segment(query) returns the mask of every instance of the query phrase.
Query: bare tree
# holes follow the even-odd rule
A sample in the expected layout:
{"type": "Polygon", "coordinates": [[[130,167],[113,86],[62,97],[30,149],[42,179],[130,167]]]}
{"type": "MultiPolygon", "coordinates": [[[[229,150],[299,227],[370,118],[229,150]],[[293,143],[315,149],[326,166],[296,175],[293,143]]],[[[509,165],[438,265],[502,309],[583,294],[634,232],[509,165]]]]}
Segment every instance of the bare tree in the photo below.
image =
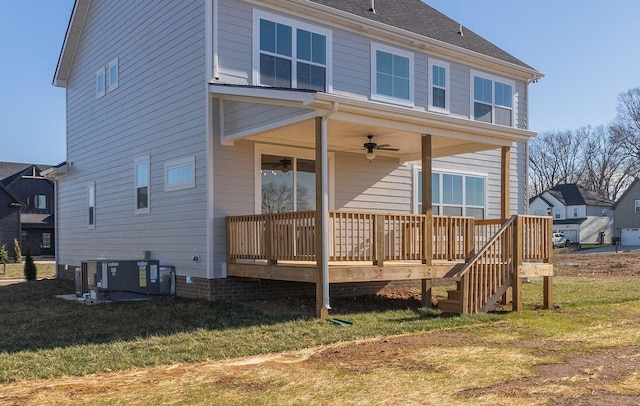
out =
{"type": "Polygon", "coordinates": [[[587,189],[596,192],[600,195],[614,201],[632,182],[636,173],[634,160],[629,157],[625,150],[625,146],[616,140],[614,136],[603,126],[594,128],[584,127],[577,131],[578,137],[584,141],[584,157],[581,170],[584,175],[581,180],[581,185],[587,189]]]}
{"type": "Polygon", "coordinates": [[[619,143],[623,145],[625,149],[625,153],[634,158],[636,162],[640,161],[640,88],[635,88],[618,95],[617,116],[610,129],[614,139],[619,143]]]}
{"type": "Polygon", "coordinates": [[[529,160],[530,164],[530,175],[531,191],[534,196],[561,183],[578,183],[582,175],[580,168],[582,161],[582,153],[580,141],[572,131],[566,131],[553,131],[540,134],[530,142],[529,160]]]}

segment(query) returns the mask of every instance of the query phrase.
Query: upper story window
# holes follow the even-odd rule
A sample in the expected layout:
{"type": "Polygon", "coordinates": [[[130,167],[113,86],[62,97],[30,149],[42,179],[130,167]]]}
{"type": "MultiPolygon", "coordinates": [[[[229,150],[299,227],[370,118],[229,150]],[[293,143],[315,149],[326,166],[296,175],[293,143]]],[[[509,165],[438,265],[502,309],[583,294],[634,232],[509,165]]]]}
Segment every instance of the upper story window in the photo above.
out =
{"type": "Polygon", "coordinates": [[[372,99],[409,106],[413,106],[414,102],[414,92],[413,88],[414,80],[414,57],[412,53],[375,43],[372,43],[372,64],[371,68],[372,76],[371,80],[372,86],[372,99]]]}
{"type": "Polygon", "coordinates": [[[135,169],[135,213],[137,214],[150,213],[150,156],[145,156],[136,159],[134,163],[135,169]]]}
{"type": "Polygon", "coordinates": [[[430,59],[429,62],[429,110],[449,113],[450,109],[450,94],[449,85],[450,81],[449,76],[449,64],[438,60],[430,59]]]}
{"type": "Polygon", "coordinates": [[[635,213],[640,213],[640,200],[635,200],[635,213]]]}
{"type": "Polygon", "coordinates": [[[331,32],[327,30],[289,19],[266,13],[256,12],[254,16],[254,82],[260,85],[289,88],[309,89],[323,92],[330,91],[330,56],[331,32]]]}
{"type": "Polygon", "coordinates": [[[471,72],[472,94],[472,104],[471,109],[474,120],[509,126],[514,126],[514,100],[515,82],[474,71],[471,72]]]}
{"type": "Polygon", "coordinates": [[[47,208],[47,203],[46,195],[35,195],[34,198],[34,205],[36,209],[46,210],[47,208]]]}
{"type": "Polygon", "coordinates": [[[106,85],[105,80],[106,76],[104,66],[96,71],[96,82],[95,86],[96,94],[96,98],[98,98],[103,97],[106,93],[106,85]]]}
{"type": "Polygon", "coordinates": [[[116,58],[110,62],[107,67],[107,73],[108,77],[107,84],[107,91],[113,91],[118,87],[119,79],[118,58],[116,58]]]}

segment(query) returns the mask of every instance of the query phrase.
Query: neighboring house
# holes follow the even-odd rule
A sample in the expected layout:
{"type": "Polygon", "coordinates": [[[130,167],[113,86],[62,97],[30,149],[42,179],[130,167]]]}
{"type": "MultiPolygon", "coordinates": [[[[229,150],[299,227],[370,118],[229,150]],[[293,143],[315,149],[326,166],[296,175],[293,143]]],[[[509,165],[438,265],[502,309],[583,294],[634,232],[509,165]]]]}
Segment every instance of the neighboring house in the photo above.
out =
{"type": "Polygon", "coordinates": [[[11,254],[13,250],[13,240],[17,239],[20,243],[23,254],[29,247],[33,256],[53,255],[55,251],[54,210],[54,183],[41,175],[41,171],[49,169],[51,165],[38,165],[19,163],[0,162],[0,184],[9,197],[9,203],[0,202],[0,239],[2,244],[7,244],[7,249],[11,254]]]}
{"type": "MultiPolygon", "coordinates": [[[[328,304],[328,262],[337,258],[368,261],[385,251],[385,258],[408,258],[407,252],[420,246],[421,265],[413,268],[411,279],[424,279],[431,270],[431,246],[414,241],[398,248],[399,239],[409,237],[409,224],[389,232],[391,222],[422,221],[432,214],[506,219],[511,215],[527,211],[527,141],[536,134],[528,129],[528,86],[544,75],[419,0],[388,0],[375,3],[368,0],[216,0],[123,2],[76,0],[53,82],[67,91],[67,162],[48,174],[58,182],[58,275],[69,279],[82,261],[103,258],[152,258],[177,268],[177,294],[212,299],[238,299],[284,293],[321,292],[328,304]],[[370,232],[376,212],[403,215],[384,226],[388,241],[374,243],[370,232]],[[285,259],[314,261],[311,271],[282,267],[270,270],[255,265],[266,258],[266,267],[286,263],[285,259]],[[263,213],[301,212],[269,217],[263,213]],[[388,254],[396,247],[402,255],[388,254]],[[305,282],[283,283],[266,279],[305,282]]],[[[344,279],[331,276],[332,292],[339,292],[340,281],[362,282],[359,291],[375,291],[383,285],[369,272],[367,277],[344,279]]]]}
{"type": "Polygon", "coordinates": [[[640,179],[635,179],[633,183],[629,186],[616,202],[614,207],[615,213],[615,221],[614,219],[615,232],[614,236],[620,238],[621,245],[640,245],[640,179]]]}
{"type": "Polygon", "coordinates": [[[610,243],[613,236],[614,213],[613,208],[614,202],[603,197],[576,184],[560,184],[530,199],[529,208],[529,213],[535,215],[549,215],[553,217],[553,231],[563,233],[571,242],[580,243],[610,243]]]}
{"type": "Polygon", "coordinates": [[[20,210],[21,206],[19,201],[0,183],[0,246],[5,245],[7,251],[12,258],[14,256],[13,243],[14,239],[19,239],[20,233],[20,210]]]}

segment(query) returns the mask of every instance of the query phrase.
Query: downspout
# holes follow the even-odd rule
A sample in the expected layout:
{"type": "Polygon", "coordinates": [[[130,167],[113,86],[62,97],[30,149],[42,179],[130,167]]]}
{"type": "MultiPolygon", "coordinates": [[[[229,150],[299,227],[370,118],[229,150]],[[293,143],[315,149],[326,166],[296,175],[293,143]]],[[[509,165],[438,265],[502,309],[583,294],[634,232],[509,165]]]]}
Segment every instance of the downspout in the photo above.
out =
{"type": "MultiPolygon", "coordinates": [[[[322,211],[321,216],[323,229],[328,231],[329,227],[329,204],[328,165],[328,120],[331,115],[338,111],[339,107],[339,102],[333,102],[333,106],[331,110],[322,115],[321,144],[321,155],[323,158],[321,163],[322,173],[322,211]]],[[[330,304],[329,286],[328,247],[328,232],[322,241],[320,254],[323,259],[322,275],[323,287],[323,306],[327,312],[331,309],[330,304]]]]}
{"type": "Polygon", "coordinates": [[[218,25],[219,21],[219,0],[213,0],[213,16],[212,14],[213,22],[212,42],[213,56],[213,79],[219,80],[219,52],[218,47],[219,43],[218,36],[219,29],[218,25]]]}

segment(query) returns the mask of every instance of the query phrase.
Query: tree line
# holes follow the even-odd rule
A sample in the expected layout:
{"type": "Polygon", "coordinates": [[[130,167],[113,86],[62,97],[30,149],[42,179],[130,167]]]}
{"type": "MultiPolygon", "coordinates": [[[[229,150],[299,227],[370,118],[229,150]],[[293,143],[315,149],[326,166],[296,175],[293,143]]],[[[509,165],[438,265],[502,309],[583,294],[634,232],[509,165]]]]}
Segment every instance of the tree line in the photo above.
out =
{"type": "Polygon", "coordinates": [[[611,200],[616,200],[640,173],[640,86],[620,94],[617,99],[616,116],[612,123],[595,127],[588,126],[573,130],[542,132],[529,142],[529,178],[530,196],[535,196],[559,184],[576,183],[611,200]]]}

